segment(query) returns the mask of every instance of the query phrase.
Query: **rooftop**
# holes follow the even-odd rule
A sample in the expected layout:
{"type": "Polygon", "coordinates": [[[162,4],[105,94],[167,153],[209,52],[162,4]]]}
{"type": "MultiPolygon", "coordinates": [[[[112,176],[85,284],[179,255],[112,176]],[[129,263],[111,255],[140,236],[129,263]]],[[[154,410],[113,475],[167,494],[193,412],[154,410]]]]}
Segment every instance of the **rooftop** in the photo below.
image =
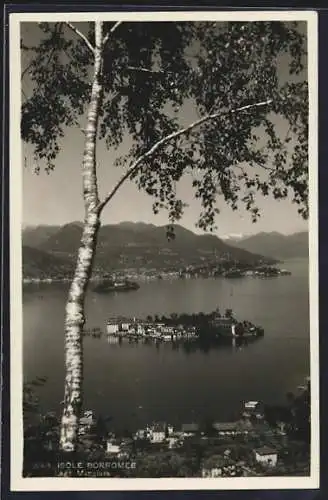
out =
{"type": "Polygon", "coordinates": [[[185,432],[197,432],[199,429],[199,424],[195,423],[189,423],[185,424],[182,424],[182,431],[185,432]]]}
{"type": "Polygon", "coordinates": [[[265,446],[255,449],[255,452],[260,455],[263,456],[268,455],[277,454],[277,450],[274,448],[266,446],[265,446]]]}
{"type": "Polygon", "coordinates": [[[223,457],[222,455],[214,455],[204,459],[204,460],[202,464],[202,468],[206,469],[210,469],[226,467],[229,466],[234,465],[234,463],[231,459],[223,457]]]}
{"type": "Polygon", "coordinates": [[[116,316],[118,317],[112,317],[107,320],[107,324],[109,324],[117,322],[133,322],[133,320],[132,318],[128,318],[120,316],[116,316]]]}
{"type": "Polygon", "coordinates": [[[157,422],[159,423],[154,423],[151,427],[152,431],[155,432],[165,432],[166,428],[166,424],[165,423],[157,422]]]}
{"type": "Polygon", "coordinates": [[[223,324],[232,324],[234,322],[232,318],[220,317],[215,317],[213,321],[216,323],[223,324]]]}
{"type": "Polygon", "coordinates": [[[214,429],[221,431],[232,431],[237,429],[238,427],[238,423],[236,422],[214,422],[213,425],[212,425],[214,429]]]}
{"type": "Polygon", "coordinates": [[[84,426],[85,425],[90,425],[91,421],[92,423],[91,417],[81,417],[80,420],[80,425],[84,426]]]}
{"type": "Polygon", "coordinates": [[[121,439],[115,438],[108,438],[107,440],[107,444],[111,444],[113,446],[120,446],[122,444],[120,440],[121,439]]]}

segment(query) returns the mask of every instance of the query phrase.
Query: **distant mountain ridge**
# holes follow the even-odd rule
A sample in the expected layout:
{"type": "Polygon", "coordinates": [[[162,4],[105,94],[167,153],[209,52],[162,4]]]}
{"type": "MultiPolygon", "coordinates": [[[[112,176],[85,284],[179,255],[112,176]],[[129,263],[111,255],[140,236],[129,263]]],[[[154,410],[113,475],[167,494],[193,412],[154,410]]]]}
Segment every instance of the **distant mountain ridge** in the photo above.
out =
{"type": "MultiPolygon", "coordinates": [[[[95,271],[103,272],[109,272],[116,269],[133,268],[150,268],[157,269],[186,267],[192,265],[200,265],[210,261],[221,259],[234,260],[254,264],[263,260],[263,256],[230,245],[212,234],[197,234],[179,225],[174,225],[175,239],[169,242],[166,235],[166,227],[142,223],[124,222],[119,224],[102,226],[99,231],[96,257],[95,262],[95,271]]],[[[30,248],[34,248],[40,252],[36,256],[39,262],[46,262],[46,255],[59,259],[60,263],[53,262],[53,265],[64,266],[65,261],[68,269],[72,268],[80,242],[82,231],[82,224],[78,222],[73,222],[60,227],[54,226],[47,227],[41,226],[34,228],[28,227],[23,230],[23,256],[26,270],[29,260],[32,256],[30,248]],[[26,253],[25,245],[30,249],[26,253]],[[33,239],[33,230],[36,234],[33,239]]]]}
{"type": "Polygon", "coordinates": [[[23,244],[29,246],[33,247],[37,247],[47,240],[51,236],[59,230],[61,226],[57,225],[52,226],[42,225],[36,226],[26,226],[23,230],[23,244]]]}
{"type": "Polygon", "coordinates": [[[250,252],[256,252],[266,257],[271,257],[280,260],[285,260],[293,258],[307,258],[309,254],[309,235],[308,231],[303,231],[288,235],[285,235],[278,232],[262,232],[254,235],[236,239],[232,238],[225,240],[227,242],[232,246],[246,250],[250,252]]]}

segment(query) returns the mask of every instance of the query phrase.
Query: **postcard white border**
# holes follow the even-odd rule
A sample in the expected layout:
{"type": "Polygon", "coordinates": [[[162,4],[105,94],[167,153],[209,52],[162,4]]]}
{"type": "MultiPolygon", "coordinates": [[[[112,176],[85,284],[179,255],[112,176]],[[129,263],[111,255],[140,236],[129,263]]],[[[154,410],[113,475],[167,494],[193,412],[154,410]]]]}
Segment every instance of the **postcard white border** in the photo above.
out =
{"type": "Polygon", "coordinates": [[[318,134],[318,40],[317,13],[313,11],[275,11],[176,12],[50,13],[9,13],[10,67],[10,288],[11,297],[10,304],[11,392],[11,491],[104,491],[197,490],[302,489],[314,489],[319,487],[319,347],[318,314],[318,134]],[[21,232],[22,222],[22,177],[21,170],[22,152],[20,134],[21,89],[20,78],[20,22],[62,21],[68,20],[73,22],[99,20],[106,21],[232,21],[257,21],[261,20],[304,21],[308,22],[308,66],[310,103],[309,114],[309,163],[310,209],[309,225],[310,259],[310,364],[312,405],[311,410],[311,472],[309,477],[258,477],[210,479],[194,478],[129,479],[107,478],[22,478],[23,446],[22,401],[22,288],[21,232]]]}

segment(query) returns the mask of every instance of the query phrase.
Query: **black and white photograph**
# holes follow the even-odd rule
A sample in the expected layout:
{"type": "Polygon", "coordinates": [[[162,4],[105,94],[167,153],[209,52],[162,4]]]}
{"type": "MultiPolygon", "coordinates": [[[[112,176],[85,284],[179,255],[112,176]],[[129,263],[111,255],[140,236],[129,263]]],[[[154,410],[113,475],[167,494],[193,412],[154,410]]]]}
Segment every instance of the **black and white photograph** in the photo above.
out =
{"type": "Polygon", "coordinates": [[[13,489],[77,490],[150,489],[216,489],[317,488],[319,479],[319,422],[317,210],[317,22],[314,12],[150,12],[14,14],[10,20],[11,362],[11,480],[13,489]]]}

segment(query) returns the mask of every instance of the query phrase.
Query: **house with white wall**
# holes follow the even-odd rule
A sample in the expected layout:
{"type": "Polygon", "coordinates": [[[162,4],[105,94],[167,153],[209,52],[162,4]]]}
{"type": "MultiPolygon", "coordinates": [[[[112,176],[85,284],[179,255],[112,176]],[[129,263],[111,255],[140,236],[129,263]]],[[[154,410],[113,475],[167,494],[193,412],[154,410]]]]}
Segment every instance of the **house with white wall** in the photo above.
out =
{"type": "Polygon", "coordinates": [[[166,424],[162,423],[155,423],[157,424],[153,424],[150,428],[151,432],[150,439],[151,443],[161,443],[165,441],[166,437],[166,424]]]}
{"type": "Polygon", "coordinates": [[[113,455],[117,455],[119,454],[121,450],[120,445],[116,443],[111,440],[109,440],[107,441],[106,452],[109,454],[113,455]]]}
{"type": "Polygon", "coordinates": [[[112,321],[107,323],[107,332],[110,336],[111,335],[115,334],[119,332],[119,324],[116,322],[112,321]]]}
{"type": "Polygon", "coordinates": [[[264,446],[255,450],[255,458],[257,462],[265,466],[275,467],[277,465],[278,455],[278,451],[273,448],[272,448],[264,446]]]}
{"type": "Polygon", "coordinates": [[[223,457],[220,455],[215,455],[210,457],[209,457],[203,461],[201,468],[201,474],[203,478],[216,478],[224,476],[234,476],[239,475],[237,465],[231,460],[229,458],[223,457]]]}

